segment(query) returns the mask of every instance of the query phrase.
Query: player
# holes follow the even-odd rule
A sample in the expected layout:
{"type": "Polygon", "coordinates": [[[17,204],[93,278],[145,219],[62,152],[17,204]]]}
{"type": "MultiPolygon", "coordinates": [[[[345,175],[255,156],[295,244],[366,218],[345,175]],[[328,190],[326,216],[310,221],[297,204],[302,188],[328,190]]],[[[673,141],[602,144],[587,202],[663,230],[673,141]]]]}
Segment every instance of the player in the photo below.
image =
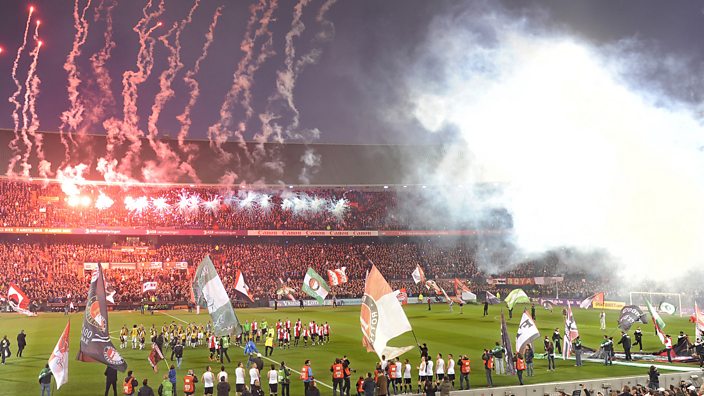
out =
{"type": "Polygon", "coordinates": [[[327,321],[326,321],[322,327],[323,339],[324,343],[328,343],[330,339],[330,327],[327,321]]]}
{"type": "Polygon", "coordinates": [[[210,352],[209,361],[217,360],[217,356],[218,342],[217,337],[212,333],[210,333],[210,335],[208,339],[208,345],[210,352]],[[215,359],[213,358],[216,357],[215,359]]]}
{"type": "Polygon", "coordinates": [[[407,358],[405,361],[403,373],[403,392],[406,393],[411,393],[412,388],[411,387],[411,373],[412,367],[409,360],[407,358]]]}
{"type": "Polygon", "coordinates": [[[455,363],[454,358],[452,354],[448,354],[447,367],[446,372],[453,389],[454,389],[455,383],[454,385],[455,377],[455,363]]]}
{"type": "Polygon", "coordinates": [[[139,342],[139,349],[142,350],[144,349],[146,338],[146,332],[143,327],[140,326],[140,328],[138,332],[139,342]]]}
{"type": "Polygon", "coordinates": [[[300,320],[298,320],[295,325],[293,329],[294,337],[294,347],[296,347],[298,346],[301,335],[301,325],[300,320]]]}
{"type": "Polygon", "coordinates": [[[128,330],[125,323],[123,326],[120,331],[120,348],[122,349],[126,348],[127,344],[128,330]]]}
{"type": "Polygon", "coordinates": [[[288,349],[290,349],[290,331],[286,331],[286,329],[283,333],[283,348],[288,349]]]}
{"type": "Polygon", "coordinates": [[[436,373],[435,371],[437,381],[442,381],[444,377],[445,373],[445,361],[442,356],[442,354],[438,353],[435,366],[436,368],[436,373]]]}
{"type": "Polygon", "coordinates": [[[133,328],[131,329],[131,333],[132,349],[136,349],[137,348],[138,340],[138,329],[136,324],[133,324],[133,328]]]}
{"type": "Polygon", "coordinates": [[[309,335],[309,329],[306,327],[305,326],[302,330],[302,335],[304,343],[304,347],[307,347],[309,335]]]}

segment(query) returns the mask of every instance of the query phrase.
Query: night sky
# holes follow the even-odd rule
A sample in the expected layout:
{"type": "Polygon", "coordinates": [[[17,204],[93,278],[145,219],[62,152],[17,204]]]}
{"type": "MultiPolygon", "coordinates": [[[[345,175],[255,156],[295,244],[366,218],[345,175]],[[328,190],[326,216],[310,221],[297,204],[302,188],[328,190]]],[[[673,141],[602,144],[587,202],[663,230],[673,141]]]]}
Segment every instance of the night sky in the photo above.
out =
{"type": "MultiPolygon", "coordinates": [[[[623,72],[625,80],[632,77],[658,87],[672,97],[691,102],[699,101],[702,95],[692,87],[698,86],[704,52],[701,39],[704,23],[701,3],[693,1],[533,1],[465,2],[404,0],[377,1],[373,0],[337,1],[326,16],[334,25],[334,35],[329,42],[315,43],[315,37],[322,29],[315,17],[324,2],[313,0],[303,10],[303,20],[306,29],[294,42],[298,55],[317,47],[323,51],[318,63],[309,65],[298,76],[294,92],[295,103],[301,114],[301,129],[320,129],[319,142],[348,144],[430,142],[454,138],[457,134],[455,126],[445,125],[439,133],[430,133],[412,116],[410,80],[421,78],[440,83],[443,79],[444,60],[425,56],[428,45],[445,45],[432,37],[440,24],[450,31],[483,32],[468,23],[467,14],[496,13],[511,21],[523,21],[527,31],[572,37],[608,51],[619,43],[629,42],[632,49],[653,59],[669,57],[680,60],[686,67],[675,70],[650,69],[623,72]]],[[[186,97],[182,76],[192,65],[198,55],[215,8],[224,4],[223,14],[215,32],[215,40],[198,76],[202,91],[194,112],[189,138],[206,139],[208,127],[218,120],[218,110],[233,79],[233,72],[242,56],[239,46],[249,14],[250,2],[207,0],[195,11],[194,20],[182,33],[182,56],[184,67],[174,80],[175,98],[166,105],[158,124],[160,134],[175,136],[178,125],[174,117],[182,110],[186,97]]],[[[37,105],[41,130],[57,131],[61,112],[67,109],[66,76],[63,66],[75,33],[72,14],[73,2],[68,0],[38,0],[34,2],[7,0],[3,2],[0,28],[0,44],[3,50],[0,60],[0,96],[9,97],[14,87],[10,75],[13,58],[20,43],[29,4],[37,6],[35,17],[42,20],[40,34],[44,44],[39,57],[38,74],[42,81],[37,105]]],[[[283,66],[285,34],[291,29],[294,1],[279,1],[271,27],[275,54],[268,58],[254,76],[252,90],[254,115],[248,123],[245,138],[250,141],[261,128],[257,115],[265,110],[268,98],[274,93],[276,74],[283,66]]],[[[137,35],[131,30],[140,17],[144,1],[120,1],[113,12],[115,49],[108,63],[117,105],[107,114],[121,118],[120,78],[124,71],[134,69],[137,50],[137,35]]],[[[105,21],[93,19],[101,0],[94,0],[86,15],[90,25],[87,39],[77,63],[83,82],[78,91],[87,93],[92,76],[88,60],[102,45],[105,21]]],[[[158,42],[155,46],[155,67],[149,79],[138,88],[140,125],[145,130],[145,120],[158,89],[158,76],[164,68],[167,52],[158,42]]],[[[192,2],[167,0],[165,14],[158,19],[165,25],[151,35],[157,38],[169,25],[185,16],[192,2]]],[[[0,107],[0,127],[12,128],[10,103],[0,107]]],[[[24,78],[28,65],[28,52],[32,46],[31,39],[18,70],[19,77],[24,78]]],[[[243,114],[242,106],[235,105],[231,108],[236,122],[243,114]]],[[[487,33],[486,42],[490,45],[492,33],[487,33]]],[[[92,132],[103,133],[102,128],[94,127],[92,132]]],[[[477,49],[474,45],[463,50],[471,52],[477,49]]]]}

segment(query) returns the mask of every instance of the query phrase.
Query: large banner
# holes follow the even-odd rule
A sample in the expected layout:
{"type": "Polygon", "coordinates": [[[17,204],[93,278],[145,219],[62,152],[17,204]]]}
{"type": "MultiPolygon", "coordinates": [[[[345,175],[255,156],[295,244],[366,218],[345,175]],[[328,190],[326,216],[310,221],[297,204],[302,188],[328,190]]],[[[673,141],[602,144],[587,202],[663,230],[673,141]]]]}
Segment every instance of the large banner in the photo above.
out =
{"type": "Polygon", "coordinates": [[[89,289],[80,340],[80,347],[77,360],[87,362],[100,362],[120,371],[126,371],[127,364],[112,343],[109,331],[105,284],[101,267],[98,267],[98,270],[93,272],[89,289]]]}

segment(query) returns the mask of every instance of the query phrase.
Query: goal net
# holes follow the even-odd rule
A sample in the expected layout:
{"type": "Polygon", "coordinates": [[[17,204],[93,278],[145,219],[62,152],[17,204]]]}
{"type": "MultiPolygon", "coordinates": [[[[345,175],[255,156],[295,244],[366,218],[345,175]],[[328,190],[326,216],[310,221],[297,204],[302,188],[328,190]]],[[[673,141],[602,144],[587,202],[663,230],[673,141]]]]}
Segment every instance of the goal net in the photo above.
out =
{"type": "Polygon", "coordinates": [[[636,305],[644,307],[647,306],[646,301],[649,301],[656,310],[660,313],[683,316],[682,305],[682,295],[679,293],[647,292],[634,291],[629,293],[629,301],[631,305],[636,305]]]}

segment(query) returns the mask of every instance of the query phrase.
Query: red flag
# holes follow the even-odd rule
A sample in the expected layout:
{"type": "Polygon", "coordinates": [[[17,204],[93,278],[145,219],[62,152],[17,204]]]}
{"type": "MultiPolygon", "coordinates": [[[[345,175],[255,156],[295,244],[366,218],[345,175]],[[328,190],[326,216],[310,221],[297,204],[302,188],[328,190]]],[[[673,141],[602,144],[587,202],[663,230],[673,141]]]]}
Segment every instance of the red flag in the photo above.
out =
{"type": "Polygon", "coordinates": [[[253,294],[248,285],[245,283],[243,275],[240,270],[238,270],[236,275],[235,290],[243,294],[249,298],[251,302],[254,302],[253,295],[253,294]]]}
{"type": "Polygon", "coordinates": [[[49,367],[56,381],[57,386],[57,390],[68,381],[68,360],[69,344],[70,322],[68,322],[48,361],[49,367]]]}
{"type": "Polygon", "coordinates": [[[17,306],[22,309],[27,309],[29,306],[30,300],[24,291],[17,285],[13,283],[10,283],[7,296],[8,301],[13,303],[17,306]]]}
{"type": "Polygon", "coordinates": [[[165,359],[161,351],[156,343],[154,343],[152,347],[152,349],[148,357],[148,361],[152,367],[154,371],[154,372],[158,372],[158,362],[165,359]]]}

